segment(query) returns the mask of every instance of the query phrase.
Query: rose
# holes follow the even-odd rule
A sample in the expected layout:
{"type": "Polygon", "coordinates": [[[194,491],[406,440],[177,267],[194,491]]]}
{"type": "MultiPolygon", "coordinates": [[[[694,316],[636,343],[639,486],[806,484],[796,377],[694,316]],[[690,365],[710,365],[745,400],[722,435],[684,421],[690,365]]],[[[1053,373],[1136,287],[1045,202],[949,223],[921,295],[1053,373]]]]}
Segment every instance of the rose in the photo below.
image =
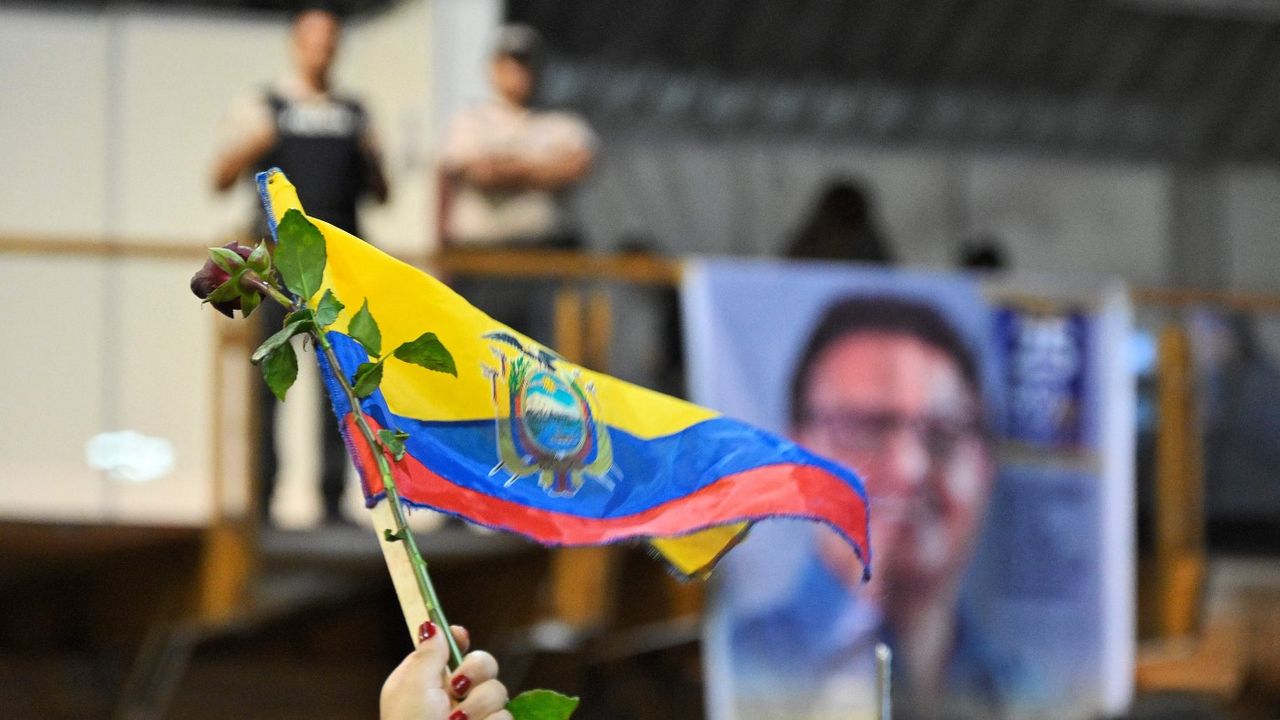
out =
{"type": "Polygon", "coordinates": [[[248,291],[233,287],[222,292],[218,292],[231,278],[254,255],[254,249],[232,241],[220,248],[214,249],[199,271],[192,276],[190,283],[191,291],[199,298],[208,302],[217,310],[228,317],[233,317],[233,310],[241,310],[245,315],[241,300],[248,291]],[[230,253],[217,253],[216,250],[226,250],[230,253]],[[234,259],[231,253],[239,259],[234,259]]]}

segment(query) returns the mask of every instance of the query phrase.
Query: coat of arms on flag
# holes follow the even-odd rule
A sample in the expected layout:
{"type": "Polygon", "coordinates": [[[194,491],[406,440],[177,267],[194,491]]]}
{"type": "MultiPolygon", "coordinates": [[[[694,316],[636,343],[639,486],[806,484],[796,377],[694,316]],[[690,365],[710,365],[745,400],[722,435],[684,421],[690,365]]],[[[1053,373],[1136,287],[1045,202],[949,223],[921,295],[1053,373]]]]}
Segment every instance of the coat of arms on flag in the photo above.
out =
{"type": "Polygon", "coordinates": [[[491,472],[509,474],[506,487],[524,478],[535,477],[539,486],[551,495],[573,497],[588,478],[613,490],[613,454],[609,434],[598,420],[593,405],[598,405],[594,385],[584,381],[579,372],[561,367],[562,359],[548,352],[531,352],[512,334],[497,332],[487,334],[495,360],[492,366],[484,366],[484,372],[492,381],[497,444],[500,463],[491,472]]]}

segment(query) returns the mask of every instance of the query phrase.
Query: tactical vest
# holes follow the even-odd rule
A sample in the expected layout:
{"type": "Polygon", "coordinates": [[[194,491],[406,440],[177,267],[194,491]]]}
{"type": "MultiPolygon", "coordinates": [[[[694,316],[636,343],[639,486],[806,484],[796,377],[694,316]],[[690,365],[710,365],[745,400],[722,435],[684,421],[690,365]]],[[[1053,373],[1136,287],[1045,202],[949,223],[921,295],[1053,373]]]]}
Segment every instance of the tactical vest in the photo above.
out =
{"type": "Polygon", "coordinates": [[[263,159],[264,168],[280,167],[298,190],[299,197],[308,214],[358,235],[356,216],[357,201],[366,188],[369,170],[361,142],[367,120],[364,109],[355,101],[334,98],[322,103],[295,103],[272,91],[267,96],[276,132],[276,143],[263,159]]]}

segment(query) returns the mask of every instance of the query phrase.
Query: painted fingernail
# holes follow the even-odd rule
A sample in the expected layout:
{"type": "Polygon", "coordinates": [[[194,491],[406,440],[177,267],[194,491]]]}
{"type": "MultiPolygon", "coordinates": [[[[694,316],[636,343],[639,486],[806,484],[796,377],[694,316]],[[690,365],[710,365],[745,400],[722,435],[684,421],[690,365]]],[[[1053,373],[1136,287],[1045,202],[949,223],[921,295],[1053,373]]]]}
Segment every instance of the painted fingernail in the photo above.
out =
{"type": "Polygon", "coordinates": [[[455,694],[459,697],[463,697],[470,688],[472,684],[470,678],[464,675],[457,675],[452,679],[451,684],[455,694]]]}
{"type": "Polygon", "coordinates": [[[468,720],[468,716],[464,710],[458,709],[453,712],[449,717],[448,720],[468,720]]]}
{"type": "Polygon", "coordinates": [[[435,636],[437,632],[437,626],[429,620],[424,622],[423,622],[419,629],[418,636],[420,643],[425,642],[435,636]]]}

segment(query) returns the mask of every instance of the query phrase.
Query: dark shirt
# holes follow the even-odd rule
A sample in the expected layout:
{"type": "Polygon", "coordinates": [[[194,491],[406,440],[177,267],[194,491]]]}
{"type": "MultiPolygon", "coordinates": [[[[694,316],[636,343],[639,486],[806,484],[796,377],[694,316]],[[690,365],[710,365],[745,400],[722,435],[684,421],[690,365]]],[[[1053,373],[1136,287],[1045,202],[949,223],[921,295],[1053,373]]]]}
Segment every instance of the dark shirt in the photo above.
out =
{"type": "Polygon", "coordinates": [[[309,215],[323,220],[359,236],[356,214],[357,202],[366,189],[370,170],[362,141],[366,132],[367,116],[360,104],[354,100],[335,97],[326,102],[295,102],[279,92],[269,91],[266,96],[276,134],[276,142],[263,159],[261,168],[280,167],[297,189],[300,198],[309,215]]]}

